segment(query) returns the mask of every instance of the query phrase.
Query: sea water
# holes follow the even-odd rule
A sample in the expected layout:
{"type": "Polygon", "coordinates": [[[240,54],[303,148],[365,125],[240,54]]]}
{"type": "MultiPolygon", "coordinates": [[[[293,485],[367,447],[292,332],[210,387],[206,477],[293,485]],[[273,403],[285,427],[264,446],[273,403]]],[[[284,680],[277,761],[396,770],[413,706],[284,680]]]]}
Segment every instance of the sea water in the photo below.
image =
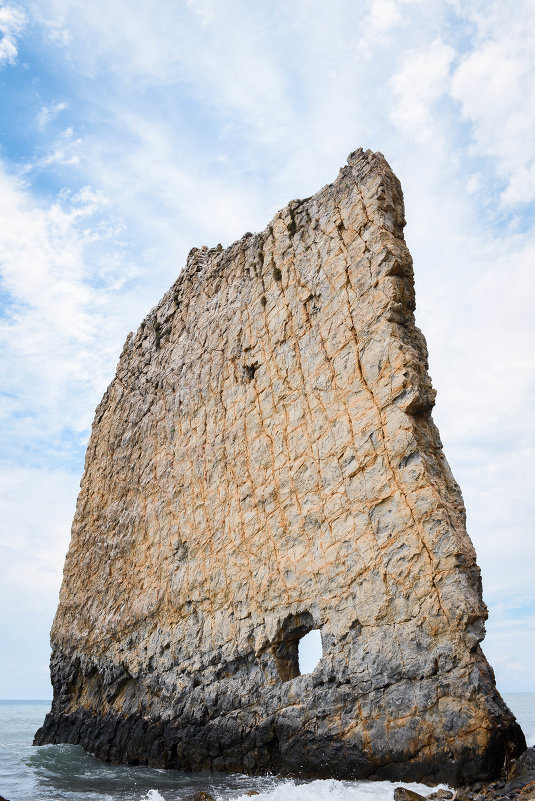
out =
{"type": "MultiPolygon", "coordinates": [[[[147,768],[111,765],[97,760],[75,745],[51,745],[36,747],[31,745],[34,734],[50,707],[50,701],[0,701],[0,795],[11,801],[174,801],[203,788],[220,801],[249,801],[248,791],[254,790],[260,793],[254,798],[263,801],[392,801],[395,784],[386,782],[319,780],[315,781],[295,781],[272,776],[253,777],[237,774],[191,774],[147,768]]],[[[504,696],[525,732],[528,745],[535,745],[535,693],[518,693],[504,696]]],[[[413,783],[400,783],[409,788],[428,794],[429,788],[413,783]]]]}

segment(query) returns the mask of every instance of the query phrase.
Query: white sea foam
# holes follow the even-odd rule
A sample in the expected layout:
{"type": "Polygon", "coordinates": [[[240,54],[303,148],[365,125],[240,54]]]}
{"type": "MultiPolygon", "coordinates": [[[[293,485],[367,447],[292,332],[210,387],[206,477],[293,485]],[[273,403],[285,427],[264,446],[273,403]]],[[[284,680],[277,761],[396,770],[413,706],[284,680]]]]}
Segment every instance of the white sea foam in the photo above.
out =
{"type": "MultiPolygon", "coordinates": [[[[296,782],[290,779],[286,780],[275,779],[275,783],[269,789],[258,789],[254,801],[393,801],[394,787],[403,786],[425,796],[432,791],[429,786],[416,783],[394,783],[390,782],[319,780],[308,782],[296,782]]],[[[207,786],[207,790],[219,801],[250,801],[251,796],[245,792],[227,790],[222,792],[207,786]]],[[[166,801],[157,789],[150,789],[147,794],[142,797],[139,801],[166,801]]],[[[436,789],[447,785],[437,785],[436,789]]]]}
{"type": "MultiPolygon", "coordinates": [[[[254,799],[258,801],[373,801],[392,801],[395,787],[402,786],[424,795],[431,793],[431,788],[425,785],[414,783],[402,783],[362,781],[355,782],[330,780],[318,780],[306,783],[297,783],[291,780],[287,780],[278,783],[267,791],[260,792],[254,799]]],[[[231,795],[232,801],[251,801],[247,794],[231,795]]]]}

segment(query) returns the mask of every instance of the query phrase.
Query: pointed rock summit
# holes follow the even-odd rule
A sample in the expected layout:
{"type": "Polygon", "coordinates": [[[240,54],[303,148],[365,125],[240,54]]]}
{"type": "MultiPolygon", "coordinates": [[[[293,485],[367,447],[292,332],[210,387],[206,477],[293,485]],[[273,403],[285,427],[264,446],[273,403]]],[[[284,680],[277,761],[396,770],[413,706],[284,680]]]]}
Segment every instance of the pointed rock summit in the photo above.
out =
{"type": "Polygon", "coordinates": [[[290,202],[260,234],[248,234],[226,249],[193,249],[178,280],[125,344],[116,373],[95,415],[52,637],[53,704],[35,743],[77,742],[101,759],[184,769],[282,773],[315,776],[441,780],[453,783],[492,777],[526,746],[523,734],[496,689],[493,672],[480,649],[486,615],[474,549],[467,533],[462,495],[450,471],[431,414],[435,394],[428,377],[426,344],[414,320],[413,264],[403,237],[404,210],[401,186],[381,154],[357,150],[334,182],[306,200],[290,202]],[[299,675],[298,641],[313,628],[321,632],[323,655],[312,673],[299,675]]]}

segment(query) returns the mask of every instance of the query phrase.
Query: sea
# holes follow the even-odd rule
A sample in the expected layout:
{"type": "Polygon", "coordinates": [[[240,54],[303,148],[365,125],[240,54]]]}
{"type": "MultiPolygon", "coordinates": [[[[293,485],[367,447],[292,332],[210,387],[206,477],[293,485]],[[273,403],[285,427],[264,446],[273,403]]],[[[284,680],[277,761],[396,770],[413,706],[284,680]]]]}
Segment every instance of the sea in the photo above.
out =
{"type": "MultiPolygon", "coordinates": [[[[50,707],[50,701],[0,701],[0,796],[11,801],[176,801],[199,790],[205,790],[218,801],[250,801],[250,791],[256,791],[255,799],[259,801],[378,801],[392,801],[394,788],[400,784],[423,794],[430,793],[429,787],[413,783],[321,780],[302,781],[273,776],[254,777],[238,774],[189,774],[176,771],[106,764],[84,752],[79,746],[63,745],[32,746],[32,739],[50,707]]],[[[523,729],[529,746],[535,744],[535,693],[514,693],[503,696],[523,729]]]]}

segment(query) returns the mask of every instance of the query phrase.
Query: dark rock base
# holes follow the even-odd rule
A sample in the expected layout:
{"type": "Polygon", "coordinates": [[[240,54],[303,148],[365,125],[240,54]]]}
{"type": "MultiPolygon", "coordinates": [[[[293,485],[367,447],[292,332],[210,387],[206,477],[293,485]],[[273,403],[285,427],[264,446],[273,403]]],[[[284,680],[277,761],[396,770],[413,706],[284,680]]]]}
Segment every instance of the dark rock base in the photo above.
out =
{"type": "Polygon", "coordinates": [[[431,784],[443,782],[456,787],[498,778],[506,765],[525,749],[525,740],[522,732],[516,723],[509,728],[496,731],[486,751],[474,753],[465,748],[456,754],[436,752],[432,760],[399,756],[399,760],[392,761],[390,744],[385,744],[385,756],[370,757],[349,742],[308,738],[306,731],[288,731],[275,720],[244,730],[232,718],[219,718],[201,727],[188,726],[181,728],[174,722],[151,721],[134,715],[124,718],[107,715],[100,717],[82,708],[69,715],[48,714],[43,725],[35,735],[34,744],[65,743],[78,744],[100,759],[114,763],[139,764],[188,771],[241,771],[254,775],[270,773],[307,778],[364,779],[403,781],[419,781],[431,784]]]}
{"type": "Polygon", "coordinates": [[[535,747],[530,747],[515,761],[510,766],[508,771],[504,771],[498,780],[487,784],[477,783],[459,788],[455,793],[450,791],[441,789],[424,796],[402,787],[396,788],[394,792],[394,801],[447,801],[451,799],[455,801],[533,801],[535,797],[535,747]]]}

